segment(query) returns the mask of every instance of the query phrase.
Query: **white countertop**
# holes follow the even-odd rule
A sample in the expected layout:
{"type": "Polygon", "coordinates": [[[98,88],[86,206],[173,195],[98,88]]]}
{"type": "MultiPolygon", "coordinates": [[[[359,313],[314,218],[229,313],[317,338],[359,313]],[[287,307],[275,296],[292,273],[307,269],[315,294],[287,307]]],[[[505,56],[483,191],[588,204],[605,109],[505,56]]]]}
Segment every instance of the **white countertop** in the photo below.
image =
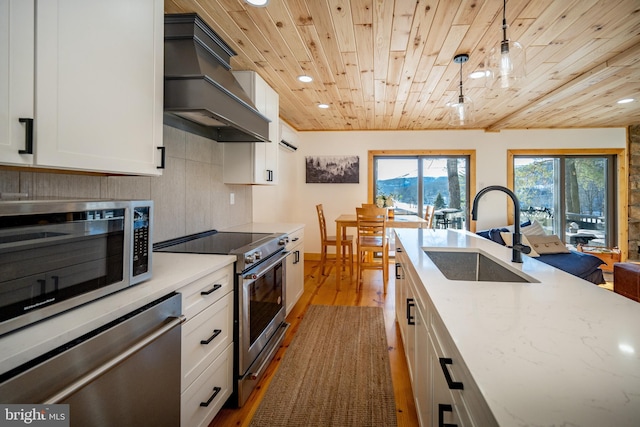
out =
{"type": "Polygon", "coordinates": [[[457,230],[432,230],[396,229],[397,233],[429,296],[496,419],[501,426],[640,426],[640,304],[526,256],[522,264],[511,263],[511,250],[468,232],[457,230]],[[520,271],[537,279],[540,283],[510,283],[453,281],[446,279],[423,251],[423,247],[477,248],[495,256],[520,271]]]}
{"type": "Polygon", "coordinates": [[[165,253],[153,252],[153,277],[149,280],[66,312],[7,335],[0,337],[0,373],[3,373],[63,344],[72,340],[182,287],[235,261],[236,256],[165,253]]]}

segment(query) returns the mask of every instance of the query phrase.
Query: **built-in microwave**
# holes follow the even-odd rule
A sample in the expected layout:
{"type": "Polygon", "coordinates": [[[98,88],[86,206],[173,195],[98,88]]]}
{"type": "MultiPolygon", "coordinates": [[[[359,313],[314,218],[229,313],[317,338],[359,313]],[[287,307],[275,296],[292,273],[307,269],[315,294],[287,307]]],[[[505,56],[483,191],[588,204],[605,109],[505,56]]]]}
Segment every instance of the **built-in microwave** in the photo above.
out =
{"type": "Polygon", "coordinates": [[[0,200],[0,336],[33,323],[149,279],[152,273],[152,246],[153,202],[149,200],[0,200]]]}

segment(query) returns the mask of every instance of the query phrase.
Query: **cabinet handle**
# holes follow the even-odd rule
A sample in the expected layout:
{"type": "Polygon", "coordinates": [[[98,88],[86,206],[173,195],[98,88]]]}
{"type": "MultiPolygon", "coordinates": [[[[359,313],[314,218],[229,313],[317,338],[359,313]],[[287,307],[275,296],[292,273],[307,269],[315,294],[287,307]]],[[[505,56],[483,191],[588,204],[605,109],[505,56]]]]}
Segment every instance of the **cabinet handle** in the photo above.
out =
{"type": "Polygon", "coordinates": [[[401,267],[401,263],[396,263],[395,266],[395,275],[398,280],[402,279],[400,272],[401,267]]]}
{"type": "Polygon", "coordinates": [[[166,147],[162,146],[163,147],[157,147],[157,149],[161,151],[161,162],[160,166],[157,166],[157,169],[165,169],[165,163],[166,147]]]}
{"type": "Polygon", "coordinates": [[[462,382],[455,382],[452,378],[448,369],[447,365],[452,365],[453,363],[452,358],[439,358],[440,365],[448,385],[449,389],[454,390],[463,390],[464,388],[462,382]]]}
{"type": "Polygon", "coordinates": [[[407,321],[408,325],[415,325],[415,320],[413,316],[411,314],[411,307],[415,307],[415,303],[413,298],[407,298],[407,302],[406,311],[407,321]]]}
{"type": "Polygon", "coordinates": [[[25,123],[25,150],[19,150],[19,154],[33,154],[33,118],[19,118],[19,123],[25,123]]]}
{"type": "Polygon", "coordinates": [[[214,393],[212,395],[206,402],[201,402],[200,405],[202,407],[208,407],[209,405],[215,398],[222,389],[220,388],[222,387],[214,387],[213,390],[214,393]]]}
{"type": "Polygon", "coordinates": [[[295,242],[299,240],[299,239],[300,238],[296,237],[292,239],[291,242],[295,242]]]}
{"type": "Polygon", "coordinates": [[[214,284],[213,288],[207,291],[201,291],[201,296],[204,296],[209,295],[215,291],[221,288],[223,286],[220,284],[214,284]]]}
{"type": "Polygon", "coordinates": [[[206,340],[202,340],[199,342],[203,345],[207,345],[214,339],[223,331],[219,329],[215,329],[213,332],[213,335],[206,340]]]}
{"type": "Polygon", "coordinates": [[[444,413],[447,412],[453,412],[453,408],[452,405],[448,404],[438,404],[438,426],[441,427],[457,427],[457,425],[455,424],[449,424],[444,422],[444,413]]]}
{"type": "Polygon", "coordinates": [[[294,253],[294,260],[293,264],[296,264],[300,262],[300,253],[297,249],[294,253]]]}

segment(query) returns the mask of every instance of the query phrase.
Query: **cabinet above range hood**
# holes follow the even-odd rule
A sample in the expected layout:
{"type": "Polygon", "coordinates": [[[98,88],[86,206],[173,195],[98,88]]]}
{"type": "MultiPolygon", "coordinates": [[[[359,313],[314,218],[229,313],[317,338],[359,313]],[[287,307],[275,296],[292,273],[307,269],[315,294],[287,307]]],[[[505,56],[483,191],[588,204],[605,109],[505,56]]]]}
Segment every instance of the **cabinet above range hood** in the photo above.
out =
{"type": "Polygon", "coordinates": [[[196,14],[165,14],[164,117],[165,123],[221,142],[269,142],[269,119],[260,113],[232,74],[229,59],[237,54],[196,14]]]}

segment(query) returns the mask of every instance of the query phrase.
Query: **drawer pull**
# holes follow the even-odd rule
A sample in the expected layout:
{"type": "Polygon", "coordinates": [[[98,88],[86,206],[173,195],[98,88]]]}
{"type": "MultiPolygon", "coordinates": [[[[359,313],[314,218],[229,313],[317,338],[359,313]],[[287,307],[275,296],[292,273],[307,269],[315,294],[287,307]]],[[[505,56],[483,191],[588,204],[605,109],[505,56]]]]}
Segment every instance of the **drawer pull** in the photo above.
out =
{"type": "Polygon", "coordinates": [[[215,291],[221,288],[223,286],[220,284],[215,284],[212,289],[211,289],[207,291],[201,291],[201,294],[202,296],[209,295],[215,291]]]}
{"type": "Polygon", "coordinates": [[[209,405],[215,398],[222,389],[220,388],[222,387],[214,387],[213,390],[214,393],[212,395],[206,402],[201,402],[200,405],[202,407],[208,407],[209,405]]]}
{"type": "Polygon", "coordinates": [[[415,303],[413,298],[407,298],[406,314],[407,320],[407,324],[410,325],[415,325],[415,319],[411,314],[411,307],[415,307],[415,303]]]}
{"type": "Polygon", "coordinates": [[[206,340],[201,340],[200,343],[204,345],[206,345],[208,344],[220,334],[223,331],[219,329],[215,329],[212,336],[210,337],[206,340]]]}
{"type": "Polygon", "coordinates": [[[395,275],[398,280],[402,279],[400,272],[401,267],[401,263],[396,263],[395,266],[395,275]]]}
{"type": "Polygon", "coordinates": [[[449,424],[444,422],[444,413],[447,412],[453,412],[453,408],[452,405],[448,404],[438,404],[438,426],[441,427],[457,427],[457,425],[455,424],[449,424]]]}
{"type": "Polygon", "coordinates": [[[449,388],[449,389],[454,390],[454,389],[459,390],[463,390],[464,388],[462,382],[454,382],[446,365],[452,365],[453,363],[451,358],[439,358],[440,365],[442,369],[444,375],[449,388]]]}

